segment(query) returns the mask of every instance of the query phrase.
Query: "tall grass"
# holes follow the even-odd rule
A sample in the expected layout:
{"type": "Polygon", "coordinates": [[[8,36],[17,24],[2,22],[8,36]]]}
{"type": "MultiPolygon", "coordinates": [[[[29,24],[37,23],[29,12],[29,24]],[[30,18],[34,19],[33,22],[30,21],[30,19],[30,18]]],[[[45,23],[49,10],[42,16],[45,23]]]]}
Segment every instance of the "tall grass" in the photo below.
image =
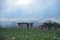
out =
{"type": "Polygon", "coordinates": [[[0,29],[0,38],[4,38],[4,37],[8,39],[10,39],[14,38],[16,40],[60,40],[59,37],[60,39],[60,29],[52,30],[44,30],[32,28],[33,29],[21,28],[15,28],[11,29],[13,28],[8,29],[4,28],[5,29],[0,29]]]}

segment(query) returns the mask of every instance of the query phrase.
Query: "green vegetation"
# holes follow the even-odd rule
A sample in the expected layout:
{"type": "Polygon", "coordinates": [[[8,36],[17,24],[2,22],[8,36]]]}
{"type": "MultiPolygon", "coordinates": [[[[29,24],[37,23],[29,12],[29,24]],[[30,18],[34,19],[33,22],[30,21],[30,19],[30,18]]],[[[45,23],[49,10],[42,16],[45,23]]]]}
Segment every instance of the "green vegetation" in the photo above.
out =
{"type": "Polygon", "coordinates": [[[47,22],[49,23],[44,22],[44,25],[48,26],[50,28],[51,27],[52,29],[53,25],[55,29],[56,29],[60,28],[60,24],[56,22],[47,22]]]}
{"type": "Polygon", "coordinates": [[[0,40],[13,40],[11,39],[18,40],[60,40],[60,29],[52,30],[43,30],[34,28],[30,29],[29,29],[20,28],[22,29],[18,28],[11,29],[13,28],[8,29],[4,28],[3,30],[1,27],[0,32],[0,40]]]}

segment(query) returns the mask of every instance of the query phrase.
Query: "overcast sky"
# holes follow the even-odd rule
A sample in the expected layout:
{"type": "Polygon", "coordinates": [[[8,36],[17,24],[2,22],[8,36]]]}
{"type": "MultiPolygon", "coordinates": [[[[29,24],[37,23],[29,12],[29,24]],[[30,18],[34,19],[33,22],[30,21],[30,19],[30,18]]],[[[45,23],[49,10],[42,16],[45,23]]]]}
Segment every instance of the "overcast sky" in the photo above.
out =
{"type": "Polygon", "coordinates": [[[39,22],[47,20],[51,20],[55,21],[60,22],[60,0],[0,0],[0,21],[19,21],[17,20],[22,21],[41,21],[39,22]]]}

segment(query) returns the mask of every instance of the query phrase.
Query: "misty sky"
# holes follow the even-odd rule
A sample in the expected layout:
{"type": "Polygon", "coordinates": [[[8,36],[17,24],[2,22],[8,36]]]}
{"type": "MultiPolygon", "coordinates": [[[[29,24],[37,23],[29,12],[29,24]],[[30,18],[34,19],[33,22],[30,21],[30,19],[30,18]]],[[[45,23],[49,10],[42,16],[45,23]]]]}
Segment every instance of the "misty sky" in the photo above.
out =
{"type": "Polygon", "coordinates": [[[41,21],[39,22],[47,20],[51,20],[55,21],[60,22],[60,0],[0,0],[0,21],[41,21]]]}

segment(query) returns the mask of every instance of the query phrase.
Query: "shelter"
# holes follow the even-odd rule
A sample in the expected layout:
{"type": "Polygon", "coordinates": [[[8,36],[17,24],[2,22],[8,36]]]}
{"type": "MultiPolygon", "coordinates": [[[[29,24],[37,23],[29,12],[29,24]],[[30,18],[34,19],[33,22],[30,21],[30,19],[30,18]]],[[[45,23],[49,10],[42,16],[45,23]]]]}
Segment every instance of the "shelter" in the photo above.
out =
{"type": "Polygon", "coordinates": [[[32,28],[33,27],[33,23],[21,22],[19,23],[17,23],[19,28],[32,28]]]}

